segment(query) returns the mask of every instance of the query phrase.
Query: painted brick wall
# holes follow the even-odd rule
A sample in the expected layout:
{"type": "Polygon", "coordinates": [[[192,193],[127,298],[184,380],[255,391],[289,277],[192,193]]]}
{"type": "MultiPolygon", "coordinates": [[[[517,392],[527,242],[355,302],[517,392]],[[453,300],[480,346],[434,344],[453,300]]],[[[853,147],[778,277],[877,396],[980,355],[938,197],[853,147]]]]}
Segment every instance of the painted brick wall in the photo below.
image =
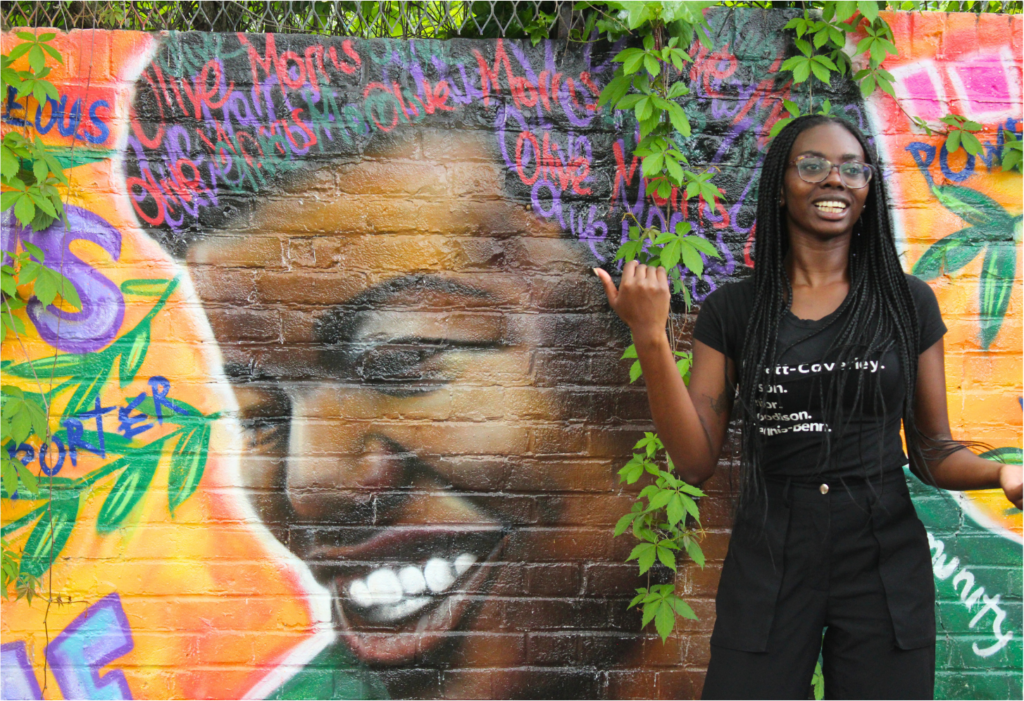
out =
{"type": "MultiPolygon", "coordinates": [[[[596,106],[596,95],[611,75],[612,46],[496,41],[365,41],[305,36],[73,32],[56,39],[67,63],[53,72],[61,97],[39,110],[9,95],[3,104],[3,131],[31,124],[70,168],[69,225],[33,235],[4,220],[3,248],[30,239],[63,263],[85,303],[78,314],[32,304],[26,312],[29,337],[3,345],[4,381],[53,392],[52,441],[6,446],[53,486],[39,499],[3,495],[3,531],[63,603],[2,602],[3,698],[652,697],[697,698],[706,666],[716,587],[732,521],[734,462],[724,459],[701,504],[708,564],[682,566],[674,581],[699,614],[662,645],[626,607],[637,581],[628,542],[610,532],[631,498],[614,476],[650,420],[643,387],[631,385],[620,353],[627,341],[589,268],[608,261],[624,231],[624,215],[669,227],[684,219],[719,248],[705,281],[688,280],[698,302],[719,284],[749,273],[758,164],[785,97],[808,104],[775,73],[786,52],[784,11],[713,11],[714,50],[693,46],[685,104],[696,134],[686,147],[695,164],[715,166],[722,204],[647,196],[632,151],[635,129],[596,106]]],[[[1002,142],[997,129],[1021,130],[1021,18],[908,14],[889,17],[901,55],[890,62],[906,112],[885,96],[864,101],[846,84],[827,93],[834,109],[871,134],[883,159],[907,270],[935,243],[972,225],[975,258],[931,281],[947,323],[946,366],[950,415],[957,436],[986,442],[1014,461],[1021,457],[1021,176],[993,170],[1002,142]],[[939,140],[910,129],[909,115],[937,118],[950,109],[984,123],[985,158],[946,153],[939,140]]],[[[997,495],[939,493],[908,478],[932,545],[939,604],[938,695],[953,698],[1021,698],[1021,515],[997,495]]],[[[693,317],[679,315],[685,349],[693,317]]]]}

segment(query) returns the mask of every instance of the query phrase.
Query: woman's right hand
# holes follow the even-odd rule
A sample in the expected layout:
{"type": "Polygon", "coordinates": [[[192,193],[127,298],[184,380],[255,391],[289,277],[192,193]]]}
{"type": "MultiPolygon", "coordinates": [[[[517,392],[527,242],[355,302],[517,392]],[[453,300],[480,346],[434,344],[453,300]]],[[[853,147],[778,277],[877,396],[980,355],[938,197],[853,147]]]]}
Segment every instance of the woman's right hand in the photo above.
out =
{"type": "Polygon", "coordinates": [[[610,306],[630,328],[636,342],[664,338],[666,325],[670,309],[670,289],[665,268],[661,267],[656,268],[640,264],[636,260],[625,263],[619,287],[617,289],[610,275],[604,270],[599,268],[593,269],[603,284],[610,306]]]}

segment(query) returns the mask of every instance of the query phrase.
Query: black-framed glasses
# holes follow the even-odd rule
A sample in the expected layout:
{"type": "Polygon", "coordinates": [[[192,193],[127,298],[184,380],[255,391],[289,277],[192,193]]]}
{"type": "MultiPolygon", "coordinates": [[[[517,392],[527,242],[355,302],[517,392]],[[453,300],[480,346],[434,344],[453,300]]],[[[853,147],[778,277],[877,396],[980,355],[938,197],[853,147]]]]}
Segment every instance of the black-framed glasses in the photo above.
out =
{"type": "Polygon", "coordinates": [[[809,155],[800,157],[789,163],[797,168],[798,175],[804,181],[810,183],[819,183],[827,179],[833,169],[838,169],[842,182],[848,187],[854,189],[860,189],[867,186],[873,175],[873,167],[858,161],[847,161],[840,164],[834,164],[825,157],[809,155]]]}

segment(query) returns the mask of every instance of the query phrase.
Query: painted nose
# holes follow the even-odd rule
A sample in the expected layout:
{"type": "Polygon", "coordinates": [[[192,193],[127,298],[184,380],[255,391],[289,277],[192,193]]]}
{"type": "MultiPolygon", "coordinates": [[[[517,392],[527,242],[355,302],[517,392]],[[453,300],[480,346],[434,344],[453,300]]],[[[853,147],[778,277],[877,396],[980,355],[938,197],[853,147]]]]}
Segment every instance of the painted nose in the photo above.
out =
{"type": "MultiPolygon", "coordinates": [[[[379,495],[397,490],[405,481],[405,460],[395,445],[379,435],[367,433],[337,440],[338,434],[345,428],[335,425],[313,427],[300,425],[297,430],[293,428],[285,482],[288,500],[297,515],[302,519],[340,523],[367,524],[374,522],[374,501],[379,495]]],[[[360,432],[353,425],[353,432],[360,432]]]]}

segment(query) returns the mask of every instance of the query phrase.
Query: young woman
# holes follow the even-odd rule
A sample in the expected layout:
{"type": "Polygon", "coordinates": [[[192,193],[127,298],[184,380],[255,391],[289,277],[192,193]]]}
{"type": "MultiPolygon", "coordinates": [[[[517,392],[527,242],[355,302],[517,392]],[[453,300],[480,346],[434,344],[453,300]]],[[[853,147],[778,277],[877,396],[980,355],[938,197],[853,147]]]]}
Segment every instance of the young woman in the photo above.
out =
{"type": "Polygon", "coordinates": [[[774,139],[765,160],[759,188],[755,271],[751,278],[721,287],[704,301],[694,332],[694,360],[688,389],[679,377],[664,329],[671,304],[665,269],[628,263],[618,289],[605,271],[597,269],[612,307],[631,329],[646,380],[653,420],[682,478],[700,484],[712,475],[722,448],[734,399],[740,403],[742,423],[742,475],[737,519],[721,579],[704,698],[804,698],[822,644],[827,698],[931,698],[934,686],[935,645],[934,590],[926,533],[915,513],[901,469],[907,462],[900,436],[901,420],[907,437],[910,470],[939,488],[963,490],[1002,487],[1011,503],[1021,507],[1021,468],[983,460],[952,439],[947,414],[942,337],[946,330],[931,288],[901,270],[888,217],[884,184],[865,137],[852,125],[833,117],[809,116],[796,119],[774,139]]]}

